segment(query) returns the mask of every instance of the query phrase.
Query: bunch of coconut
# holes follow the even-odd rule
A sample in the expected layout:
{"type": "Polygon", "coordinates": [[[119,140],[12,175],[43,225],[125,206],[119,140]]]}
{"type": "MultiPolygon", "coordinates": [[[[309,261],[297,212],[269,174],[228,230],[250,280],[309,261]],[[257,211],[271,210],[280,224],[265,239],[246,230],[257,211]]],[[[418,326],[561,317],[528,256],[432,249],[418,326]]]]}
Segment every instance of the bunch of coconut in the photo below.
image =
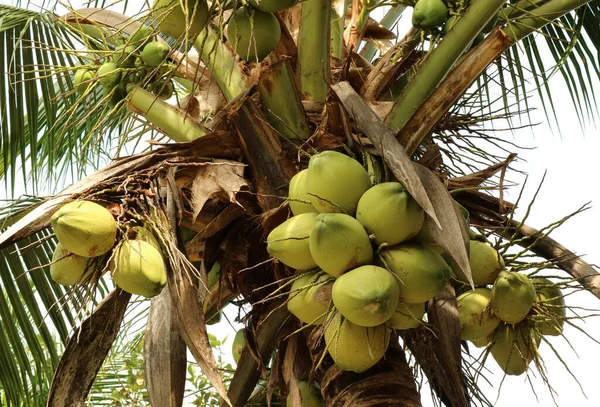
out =
{"type": "MultiPolygon", "coordinates": [[[[478,347],[487,347],[495,360],[507,375],[519,375],[525,372],[529,364],[535,359],[542,335],[556,336],[562,334],[566,310],[563,296],[560,289],[549,280],[542,278],[530,279],[527,275],[514,271],[505,270],[502,258],[494,248],[483,242],[471,241],[470,261],[473,280],[476,288],[464,292],[457,297],[462,340],[468,340],[478,347]]],[[[456,272],[457,280],[467,283],[466,276],[456,272]]]]}
{"type": "Polygon", "coordinates": [[[64,205],[52,216],[51,221],[56,236],[59,242],[54,252],[50,271],[52,279],[60,284],[69,286],[78,283],[83,283],[94,277],[99,277],[102,270],[109,269],[117,286],[130,293],[151,297],[158,294],[166,283],[166,269],[159,245],[152,233],[146,229],[138,226],[132,228],[128,234],[133,239],[125,239],[110,253],[115,246],[117,235],[117,223],[109,210],[93,201],[77,200],[64,205]],[[106,268],[106,257],[109,253],[111,260],[106,268]]]}
{"type": "Polygon", "coordinates": [[[411,329],[421,324],[425,311],[425,303],[439,293],[450,279],[451,269],[439,253],[428,245],[415,240],[424,223],[424,212],[399,182],[389,182],[373,185],[367,172],[359,162],[348,156],[334,151],[325,151],[311,157],[308,167],[292,178],[289,188],[289,203],[293,216],[272,231],[267,237],[268,251],[272,256],[288,266],[298,270],[291,288],[287,305],[290,312],[305,324],[324,324],[326,349],[340,369],[362,372],[376,364],[383,356],[389,343],[391,329],[411,329]]]}

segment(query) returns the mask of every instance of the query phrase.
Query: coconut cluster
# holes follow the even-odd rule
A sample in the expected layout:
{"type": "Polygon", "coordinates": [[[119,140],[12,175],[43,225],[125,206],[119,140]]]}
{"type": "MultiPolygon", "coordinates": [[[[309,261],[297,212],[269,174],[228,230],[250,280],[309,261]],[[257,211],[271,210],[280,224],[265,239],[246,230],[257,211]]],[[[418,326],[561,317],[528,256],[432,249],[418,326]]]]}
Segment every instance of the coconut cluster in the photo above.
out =
{"type": "Polygon", "coordinates": [[[59,242],[55,250],[50,270],[52,279],[58,283],[66,286],[85,282],[93,277],[94,271],[100,274],[104,270],[110,270],[115,284],[125,291],[150,298],[158,294],[166,284],[167,278],[166,269],[158,241],[149,230],[139,226],[132,227],[127,234],[131,239],[126,239],[117,244],[117,223],[109,210],[95,202],[80,200],[65,204],[52,216],[51,221],[56,236],[59,242]],[[111,260],[106,266],[107,257],[111,260]]]}
{"type": "Polygon", "coordinates": [[[290,312],[305,324],[325,324],[324,336],[328,352],[340,368],[357,372],[366,371],[382,358],[389,344],[391,329],[410,329],[420,325],[425,312],[425,303],[439,293],[450,279],[452,269],[438,252],[417,238],[424,224],[424,211],[399,182],[389,182],[373,185],[367,172],[359,162],[348,156],[334,151],[325,151],[311,157],[308,167],[292,178],[289,189],[290,208],[294,216],[271,231],[267,238],[267,249],[272,256],[298,272],[291,287],[287,305],[290,312]]]}

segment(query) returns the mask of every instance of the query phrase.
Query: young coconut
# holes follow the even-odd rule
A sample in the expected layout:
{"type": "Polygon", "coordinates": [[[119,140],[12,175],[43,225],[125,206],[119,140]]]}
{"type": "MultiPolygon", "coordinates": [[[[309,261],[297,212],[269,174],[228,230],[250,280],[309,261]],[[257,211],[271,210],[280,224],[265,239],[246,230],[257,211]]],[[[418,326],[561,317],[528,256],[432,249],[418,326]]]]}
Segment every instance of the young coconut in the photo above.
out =
{"type": "Polygon", "coordinates": [[[296,269],[305,270],[316,268],[317,264],[313,258],[309,246],[309,240],[317,217],[317,213],[305,213],[292,217],[271,231],[267,238],[267,250],[272,256],[288,266],[296,269]]]}
{"type": "Polygon", "coordinates": [[[75,89],[78,94],[83,94],[89,87],[93,83],[91,82],[96,75],[94,71],[90,69],[82,68],[76,71],[74,75],[74,83],[75,89]]]}
{"type": "Polygon", "coordinates": [[[371,327],[383,324],[392,317],[396,310],[399,300],[399,289],[395,275],[383,268],[371,264],[354,269],[343,274],[335,280],[332,289],[332,300],[337,310],[347,319],[354,324],[365,327],[371,327]]]}
{"type": "Polygon", "coordinates": [[[424,211],[401,184],[397,182],[388,182],[376,185],[367,190],[360,199],[357,207],[356,218],[370,234],[374,235],[374,240],[377,245],[385,244],[392,246],[413,238],[420,230],[424,221],[424,211]]]}
{"type": "Polygon", "coordinates": [[[514,272],[501,271],[498,276],[491,290],[490,305],[493,313],[504,322],[511,324],[515,324],[523,320],[529,313],[534,303],[536,296],[536,292],[534,286],[526,275],[514,272]]]}
{"type": "Polygon", "coordinates": [[[489,339],[492,344],[490,351],[493,357],[498,364],[507,375],[520,375],[526,371],[529,364],[534,358],[537,352],[541,337],[525,327],[515,327],[505,324],[500,326],[494,334],[490,335],[489,339]]]}
{"type": "Polygon", "coordinates": [[[306,190],[310,197],[312,205],[320,212],[338,213],[343,212],[354,216],[360,198],[371,186],[371,181],[367,172],[361,164],[349,156],[333,151],[325,151],[310,157],[306,182],[306,190]]]}
{"type": "Polygon", "coordinates": [[[545,278],[534,278],[531,280],[536,290],[536,305],[534,309],[535,312],[533,318],[536,324],[538,330],[542,335],[557,336],[561,336],[566,316],[566,306],[563,294],[559,288],[554,285],[551,281],[545,278]]]}
{"type": "Polygon", "coordinates": [[[394,247],[383,250],[380,255],[382,264],[399,277],[400,299],[406,302],[414,304],[423,303],[431,299],[441,291],[449,280],[451,273],[451,269],[438,252],[426,245],[418,243],[404,243],[394,247]]]}
{"type": "Polygon", "coordinates": [[[390,329],[382,325],[371,327],[362,327],[354,324],[342,316],[338,311],[331,318],[327,318],[327,324],[325,328],[325,341],[327,350],[338,367],[343,370],[352,371],[359,373],[367,370],[378,362],[384,355],[389,343],[390,337],[390,329]]]}
{"type": "Polygon", "coordinates": [[[318,212],[310,202],[311,197],[306,191],[306,179],[308,172],[307,168],[299,172],[290,180],[289,189],[289,207],[294,215],[298,215],[302,213],[316,213],[318,212]],[[293,200],[295,199],[308,201],[308,203],[293,200]]]}
{"type": "Polygon", "coordinates": [[[259,62],[270,54],[278,44],[281,36],[281,29],[278,21],[274,14],[265,12],[249,7],[242,7],[234,13],[227,26],[227,39],[235,51],[243,60],[259,62]]]}
{"type": "Polygon", "coordinates": [[[156,41],[152,41],[145,45],[140,55],[142,61],[145,64],[152,67],[156,67],[162,64],[165,60],[170,50],[169,45],[156,41]]]}
{"type": "Polygon", "coordinates": [[[152,10],[152,16],[157,22],[160,31],[164,34],[174,38],[184,38],[187,29],[188,38],[192,40],[205,28],[209,20],[209,8],[206,0],[155,0],[152,10]],[[185,3],[185,8],[182,8],[182,3],[185,3]]]}
{"type": "Polygon", "coordinates": [[[242,353],[243,349],[246,345],[245,334],[245,327],[237,331],[233,341],[232,348],[232,356],[236,364],[238,363],[242,353]]]}
{"type": "MultiPolygon", "coordinates": [[[[493,284],[501,270],[504,269],[504,262],[502,256],[490,245],[479,241],[471,240],[470,245],[469,259],[472,273],[473,282],[476,287],[484,287],[493,284]]],[[[470,284],[467,278],[458,267],[452,268],[458,280],[470,284]]]]}
{"type": "Polygon", "coordinates": [[[139,240],[144,241],[150,244],[159,251],[161,251],[160,245],[158,241],[152,232],[148,229],[144,227],[140,226],[135,226],[129,229],[128,238],[131,240],[139,240]]]}
{"type": "Polygon", "coordinates": [[[348,215],[337,213],[322,213],[316,216],[309,240],[309,246],[312,257],[318,266],[327,273],[336,278],[350,270],[371,263],[373,259],[373,250],[368,236],[362,225],[354,218],[348,215]]]}
{"type": "Polygon", "coordinates": [[[486,337],[480,338],[471,339],[470,341],[475,347],[479,348],[483,348],[487,346],[489,342],[488,337],[487,335],[486,337]]]}
{"type": "Polygon", "coordinates": [[[147,298],[153,297],[159,294],[167,282],[167,276],[166,269],[163,258],[160,252],[149,243],[141,240],[127,240],[118,247],[116,251],[109,267],[112,272],[113,279],[120,288],[129,293],[143,296],[147,298]]]}
{"type": "MultiPolygon", "coordinates": [[[[298,385],[301,397],[301,407],[325,407],[324,401],[318,389],[306,381],[299,381],[298,385]]],[[[292,394],[290,393],[286,399],[286,407],[293,407],[292,394]]]]}
{"type": "Polygon", "coordinates": [[[249,3],[255,8],[261,11],[270,13],[274,13],[291,7],[295,5],[299,0],[249,0],[249,3]]]}
{"type": "Polygon", "coordinates": [[[462,340],[474,340],[478,338],[485,338],[494,331],[501,322],[499,318],[492,314],[489,306],[491,290],[486,288],[476,288],[475,290],[471,290],[464,293],[457,297],[457,302],[458,306],[462,340]]]}
{"type": "Polygon", "coordinates": [[[52,279],[56,282],[62,285],[69,286],[84,280],[93,274],[92,259],[74,254],[65,249],[63,245],[59,242],[56,247],[52,258],[52,262],[50,266],[50,274],[52,279]]]}
{"type": "Polygon", "coordinates": [[[100,67],[97,72],[98,81],[104,88],[110,90],[117,86],[120,82],[121,74],[119,66],[114,62],[104,62],[100,67]]]}
{"type": "Polygon", "coordinates": [[[415,304],[406,303],[400,300],[395,312],[389,320],[384,324],[389,327],[398,330],[403,330],[415,328],[421,324],[425,311],[425,303],[415,304]]]}
{"type": "Polygon", "coordinates": [[[88,201],[79,200],[68,203],[59,209],[51,218],[52,225],[57,238],[64,248],[70,252],[85,257],[94,257],[102,255],[111,250],[115,243],[117,229],[117,225],[110,211],[98,204],[88,201]]]}
{"type": "Polygon", "coordinates": [[[417,28],[426,29],[431,29],[442,25],[446,21],[448,14],[448,9],[442,0],[418,0],[414,8],[412,18],[412,25],[417,28]]]}
{"type": "Polygon", "coordinates": [[[331,283],[328,281],[332,278],[328,274],[320,272],[318,273],[308,273],[296,279],[291,287],[287,306],[288,310],[301,321],[310,325],[321,325],[324,321],[326,312],[328,311],[331,299],[331,283]]]}

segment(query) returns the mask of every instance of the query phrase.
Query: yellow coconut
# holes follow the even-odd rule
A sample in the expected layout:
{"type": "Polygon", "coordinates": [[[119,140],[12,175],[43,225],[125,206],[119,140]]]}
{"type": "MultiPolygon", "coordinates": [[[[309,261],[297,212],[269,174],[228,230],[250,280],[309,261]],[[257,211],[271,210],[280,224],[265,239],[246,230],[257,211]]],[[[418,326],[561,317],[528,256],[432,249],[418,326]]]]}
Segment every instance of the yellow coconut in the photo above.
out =
{"type": "Polygon", "coordinates": [[[160,252],[147,242],[139,240],[128,240],[119,246],[116,251],[109,267],[112,273],[113,281],[122,289],[127,292],[150,298],[160,293],[167,282],[167,275],[164,261],[160,252]]]}
{"type": "Polygon", "coordinates": [[[564,324],[566,317],[566,306],[563,294],[560,289],[549,280],[545,278],[535,278],[531,280],[536,290],[536,304],[534,308],[534,313],[533,320],[536,322],[537,328],[542,335],[557,336],[562,334],[564,324]]]}
{"type": "Polygon", "coordinates": [[[362,327],[354,324],[342,317],[340,313],[336,312],[331,318],[327,318],[327,325],[325,329],[325,341],[327,350],[338,367],[343,370],[352,371],[359,373],[365,371],[376,364],[384,355],[389,343],[390,337],[390,329],[382,325],[371,327],[362,327]]]}
{"type": "MultiPolygon", "coordinates": [[[[480,241],[470,240],[470,247],[469,258],[473,281],[476,287],[482,287],[493,284],[501,270],[504,269],[504,262],[502,256],[490,245],[480,241]]],[[[453,268],[456,278],[468,285],[469,281],[459,268],[453,268]]]]}
{"type": "Polygon", "coordinates": [[[152,11],[153,18],[157,21],[159,29],[163,34],[176,38],[184,38],[187,29],[189,39],[193,39],[204,29],[208,22],[209,18],[209,10],[207,2],[203,0],[155,0],[152,11]],[[182,2],[186,6],[182,9],[182,2]]]}
{"type": "Polygon", "coordinates": [[[460,295],[457,299],[462,340],[473,340],[479,338],[485,338],[494,331],[501,321],[499,318],[493,315],[489,306],[491,290],[486,288],[477,288],[474,290],[470,290],[460,295]]]}
{"type": "Polygon", "coordinates": [[[541,337],[537,335],[531,330],[524,327],[515,327],[505,324],[498,328],[496,332],[490,336],[491,347],[490,351],[493,357],[498,364],[507,375],[520,375],[526,371],[529,364],[535,357],[541,337]]]}
{"type": "Polygon", "coordinates": [[[425,303],[414,304],[406,303],[400,300],[395,312],[389,320],[385,323],[388,327],[399,330],[404,330],[418,327],[422,322],[423,317],[425,313],[425,303]]]}
{"type": "Polygon", "coordinates": [[[246,345],[245,334],[245,327],[237,331],[233,341],[232,348],[232,356],[236,364],[238,363],[242,353],[243,349],[246,345]]]}
{"type": "Polygon", "coordinates": [[[140,226],[134,226],[129,230],[128,237],[131,240],[141,240],[146,242],[150,244],[159,251],[161,251],[160,245],[154,234],[148,229],[144,227],[140,226]]]}
{"type": "Polygon", "coordinates": [[[309,247],[309,240],[317,217],[317,213],[305,213],[295,216],[289,219],[271,231],[267,238],[267,250],[272,256],[288,266],[296,269],[305,270],[316,268],[317,264],[311,255],[309,247]]]}
{"type": "Polygon", "coordinates": [[[87,279],[92,274],[94,269],[92,264],[93,260],[87,257],[80,256],[70,252],[59,242],[56,247],[52,259],[52,263],[50,266],[50,270],[51,278],[56,282],[62,285],[69,286],[87,279]]]}
{"type": "Polygon", "coordinates": [[[308,172],[307,168],[299,172],[290,180],[289,189],[289,205],[291,210],[294,215],[298,215],[302,213],[317,213],[317,211],[310,202],[310,196],[306,191],[306,179],[308,172]],[[294,200],[300,200],[307,201],[307,203],[299,201],[294,200]]]}
{"type": "Polygon", "coordinates": [[[407,191],[403,185],[397,182],[388,182],[373,186],[363,194],[358,203],[356,215],[357,220],[361,223],[370,234],[374,235],[374,240],[378,245],[385,244],[392,246],[412,238],[421,230],[424,220],[424,211],[407,191]]]}
{"type": "Polygon", "coordinates": [[[317,273],[308,273],[295,280],[291,287],[287,307],[289,311],[301,321],[307,324],[322,324],[331,301],[331,283],[328,281],[332,278],[326,273],[319,272],[317,273]]]}
{"type": "Polygon", "coordinates": [[[310,252],[315,262],[322,270],[336,278],[350,270],[371,263],[373,259],[373,250],[367,233],[361,224],[354,218],[348,215],[337,213],[322,213],[316,216],[314,226],[311,232],[309,242],[310,252]]]}
{"type": "Polygon", "coordinates": [[[424,244],[418,243],[404,243],[382,251],[380,255],[381,256],[382,264],[386,266],[399,277],[400,299],[406,302],[415,304],[419,303],[423,303],[429,300],[439,293],[450,279],[451,269],[438,252],[424,244]]]}
{"type": "Polygon", "coordinates": [[[115,243],[117,228],[116,223],[111,213],[105,208],[100,205],[93,202],[80,200],[68,203],[62,207],[52,216],[51,221],[56,237],[66,250],[84,257],[95,257],[106,253],[111,250],[115,243]]]}
{"type": "Polygon", "coordinates": [[[306,182],[306,191],[311,197],[311,204],[320,212],[344,212],[350,215],[354,215],[360,198],[371,186],[371,181],[367,172],[359,162],[348,156],[334,151],[325,151],[310,157],[306,182]]]}
{"type": "Polygon", "coordinates": [[[342,274],[333,284],[332,291],[332,300],[337,310],[352,323],[365,327],[371,327],[383,324],[390,319],[396,310],[399,300],[399,288],[395,276],[386,269],[372,265],[365,265],[342,274]]]}
{"type": "Polygon", "coordinates": [[[490,305],[493,313],[503,321],[511,324],[515,324],[523,320],[529,313],[534,303],[536,296],[536,292],[534,286],[526,275],[515,272],[511,272],[501,271],[493,285],[491,292],[490,305]]]}
{"type": "MultiPolygon", "coordinates": [[[[301,407],[325,407],[324,401],[318,389],[306,381],[299,381],[298,386],[300,391],[301,399],[301,407]]],[[[286,399],[286,407],[293,407],[291,392],[286,399]]]]}

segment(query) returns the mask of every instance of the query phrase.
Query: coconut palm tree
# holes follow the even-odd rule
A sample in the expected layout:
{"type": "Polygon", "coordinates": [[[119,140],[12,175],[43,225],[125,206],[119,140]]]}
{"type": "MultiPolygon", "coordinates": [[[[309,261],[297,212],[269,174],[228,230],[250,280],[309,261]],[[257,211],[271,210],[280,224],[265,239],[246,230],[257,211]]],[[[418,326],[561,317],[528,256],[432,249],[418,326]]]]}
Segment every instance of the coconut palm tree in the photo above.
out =
{"type": "MultiPolygon", "coordinates": [[[[0,280],[0,391],[3,406],[145,405],[180,406],[187,388],[196,387],[203,405],[260,405],[269,400],[296,406],[312,392],[328,406],[420,406],[418,374],[426,376],[437,400],[448,406],[491,405],[478,386],[505,330],[517,339],[507,341],[515,360],[545,375],[540,356],[529,344],[541,338],[540,318],[554,328],[565,323],[562,296],[538,297],[518,329],[503,325],[485,341],[484,359],[471,359],[462,333],[456,297],[474,286],[469,256],[470,238],[495,247],[507,269],[517,272],[561,269],[561,275],[535,287],[587,290],[600,298],[600,285],[594,268],[546,235],[567,218],[538,231],[513,216],[516,205],[502,198],[519,148],[498,129],[528,121],[532,96],[538,96],[547,119],[560,129],[560,108],[547,79],[559,71],[583,127],[598,114],[594,91],[600,72],[600,0],[427,0],[181,1],[159,0],[138,10],[127,3],[92,2],[84,8],[65,9],[57,3],[40,8],[0,5],[0,70],[0,172],[8,199],[2,209],[0,280]],[[291,199],[290,181],[319,151],[336,150],[361,162],[371,184],[400,181],[423,213],[428,245],[437,247],[458,278],[446,281],[427,303],[426,321],[406,330],[378,326],[386,336],[384,356],[363,369],[345,369],[324,330],[342,336],[328,286],[313,281],[290,294],[290,285],[307,275],[270,256],[265,238],[290,216],[289,202],[308,204],[312,199],[291,199]],[[100,256],[69,287],[57,283],[48,269],[64,259],[55,257],[58,229],[51,227],[52,216],[68,202],[85,200],[100,203],[112,214],[118,229],[115,249],[100,256]],[[138,295],[115,278],[123,247],[141,236],[135,227],[145,226],[165,261],[166,288],[138,295]],[[206,327],[228,303],[240,307],[245,325],[245,344],[235,371],[213,354],[206,327]],[[316,285],[320,302],[328,311],[324,325],[302,323],[288,311],[287,299],[316,285]],[[412,11],[412,27],[397,35],[393,27],[412,11]],[[187,370],[189,351],[203,375],[187,370]],[[209,271],[218,264],[221,273],[211,281],[209,271]],[[465,210],[466,225],[456,203],[465,210]]],[[[361,326],[363,357],[372,358],[376,348],[368,329],[361,326]]],[[[90,229],[100,221],[94,218],[75,226],[90,229]]]]}

